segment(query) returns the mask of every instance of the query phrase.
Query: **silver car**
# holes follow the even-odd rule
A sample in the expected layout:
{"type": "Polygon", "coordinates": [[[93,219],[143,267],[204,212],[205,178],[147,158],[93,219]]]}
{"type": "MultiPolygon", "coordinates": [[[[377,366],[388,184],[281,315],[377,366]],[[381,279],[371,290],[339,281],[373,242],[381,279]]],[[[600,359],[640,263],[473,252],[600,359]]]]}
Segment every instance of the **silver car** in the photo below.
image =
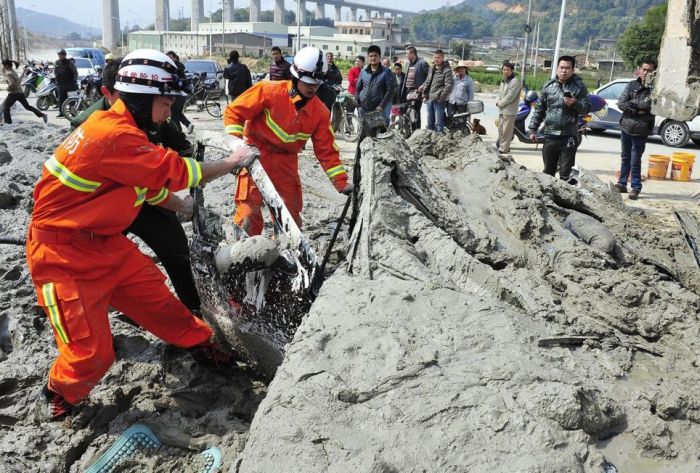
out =
{"type": "MultiPolygon", "coordinates": [[[[620,121],[622,114],[617,105],[618,100],[627,85],[632,79],[617,79],[596,89],[593,93],[606,99],[607,107],[596,113],[592,113],[593,119],[589,124],[590,130],[594,132],[601,132],[607,130],[620,130],[620,121]]],[[[665,145],[673,147],[684,147],[691,139],[696,145],[700,145],[700,115],[689,122],[681,122],[665,118],[660,116],[656,116],[653,135],[659,136],[665,145]]]]}

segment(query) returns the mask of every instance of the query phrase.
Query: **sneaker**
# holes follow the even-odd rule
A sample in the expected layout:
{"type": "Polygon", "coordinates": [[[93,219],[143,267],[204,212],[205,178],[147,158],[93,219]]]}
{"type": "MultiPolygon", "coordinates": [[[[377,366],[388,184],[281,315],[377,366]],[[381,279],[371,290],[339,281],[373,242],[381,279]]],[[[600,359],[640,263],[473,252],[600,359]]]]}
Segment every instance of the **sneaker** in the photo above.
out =
{"type": "Polygon", "coordinates": [[[613,188],[619,192],[620,193],[627,193],[627,189],[626,186],[623,186],[617,183],[613,185],[613,188]]]}
{"type": "Polygon", "coordinates": [[[48,123],[48,118],[47,114],[43,114],[42,117],[42,119],[45,125],[46,124],[48,123]]]}
{"type": "Polygon", "coordinates": [[[632,189],[629,193],[628,198],[632,200],[637,200],[640,193],[640,190],[632,189]]]}
{"type": "Polygon", "coordinates": [[[64,399],[61,395],[50,390],[47,382],[44,386],[41,393],[45,400],[48,412],[46,417],[52,421],[56,421],[61,420],[71,414],[74,406],[64,399]]]}
{"type": "Polygon", "coordinates": [[[235,360],[233,355],[227,352],[223,351],[221,347],[217,344],[212,342],[206,342],[188,349],[191,356],[198,364],[211,368],[224,368],[222,367],[233,365],[235,360]]]}
{"type": "Polygon", "coordinates": [[[187,132],[188,134],[192,134],[194,130],[194,126],[191,122],[187,127],[187,132]]]}

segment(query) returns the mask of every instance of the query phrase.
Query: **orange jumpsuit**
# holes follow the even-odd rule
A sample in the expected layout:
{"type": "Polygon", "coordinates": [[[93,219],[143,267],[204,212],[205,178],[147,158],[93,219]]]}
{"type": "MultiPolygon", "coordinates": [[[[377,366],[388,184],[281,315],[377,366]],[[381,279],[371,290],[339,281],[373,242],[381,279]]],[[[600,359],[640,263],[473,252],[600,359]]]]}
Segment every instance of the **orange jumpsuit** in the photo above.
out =
{"type": "Polygon", "coordinates": [[[206,324],[192,315],[164,284],[165,277],[148,257],[141,253],[136,245],[120,233],[134,220],[144,200],[156,205],[169,199],[169,192],[197,185],[202,178],[199,163],[192,159],[179,157],[175,151],[151,144],[139,128],[122,102],[118,100],[110,110],[97,112],[66,139],[44,165],[42,176],[34,191],[35,203],[26,247],[28,264],[40,304],[47,314],[54,332],[59,354],[49,372],[49,387],[73,404],[86,397],[114,361],[113,342],[107,313],[109,305],[115,307],[146,329],[167,342],[182,347],[189,347],[208,341],[213,332],[206,324]]]}
{"type": "MultiPolygon", "coordinates": [[[[334,132],[330,129],[330,112],[315,95],[297,111],[295,104],[303,98],[297,94],[291,97],[292,81],[261,81],[246,91],[227,107],[224,118],[226,132],[239,137],[245,136],[247,142],[255,145],[261,152],[260,161],[297,224],[301,226],[302,195],[300,179],[298,173],[298,154],[308,139],[312,139],[315,155],[337,191],[342,191],[348,183],[348,175],[339,158],[339,150],[335,142],[334,132]]],[[[234,221],[251,235],[261,234],[263,227],[262,212],[262,196],[245,169],[239,174],[235,196],[236,210],[234,221]]]]}

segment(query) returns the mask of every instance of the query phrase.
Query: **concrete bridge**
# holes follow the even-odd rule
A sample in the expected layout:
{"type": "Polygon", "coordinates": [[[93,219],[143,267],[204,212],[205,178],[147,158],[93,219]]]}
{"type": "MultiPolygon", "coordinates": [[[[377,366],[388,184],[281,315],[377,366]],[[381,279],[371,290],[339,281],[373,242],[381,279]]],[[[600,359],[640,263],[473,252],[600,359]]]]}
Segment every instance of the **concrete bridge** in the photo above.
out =
{"type": "MultiPolygon", "coordinates": [[[[341,21],[342,8],[349,9],[350,21],[358,21],[358,11],[364,11],[364,19],[370,19],[375,15],[383,18],[388,15],[399,18],[405,22],[417,13],[408,11],[341,0],[312,0],[308,3],[315,3],[314,19],[323,19],[325,15],[325,5],[333,5],[335,14],[334,21],[341,21]]],[[[103,39],[105,47],[110,48],[117,44],[120,32],[118,0],[102,0],[103,12],[103,39]]],[[[155,0],[155,7],[156,11],[155,30],[168,30],[170,14],[169,0],[155,0]]],[[[204,0],[192,0],[191,29],[197,32],[199,23],[204,16],[204,0]]],[[[274,11],[274,23],[285,24],[285,13],[284,0],[275,0],[274,11]]],[[[250,0],[249,22],[260,22],[261,6],[261,0],[250,0]]],[[[234,21],[234,0],[223,0],[223,7],[224,21],[230,22],[234,21]]],[[[306,24],[306,6],[307,0],[296,0],[300,2],[301,16],[300,20],[301,24],[306,24]]]]}

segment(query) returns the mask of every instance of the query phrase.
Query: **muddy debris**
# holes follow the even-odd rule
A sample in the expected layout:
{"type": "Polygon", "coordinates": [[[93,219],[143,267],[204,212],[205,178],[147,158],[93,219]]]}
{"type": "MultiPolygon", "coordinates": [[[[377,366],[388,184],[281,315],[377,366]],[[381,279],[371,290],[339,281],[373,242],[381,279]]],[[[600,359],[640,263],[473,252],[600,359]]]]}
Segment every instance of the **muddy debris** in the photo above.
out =
{"type": "MultiPolygon", "coordinates": [[[[224,472],[402,471],[539,472],[700,472],[697,447],[700,443],[700,273],[682,234],[650,214],[625,207],[620,196],[584,168],[576,187],[524,168],[472,136],[454,138],[420,130],[407,143],[391,133],[362,143],[362,180],[354,228],[344,224],[325,284],[290,344],[273,380],[268,386],[244,365],[217,372],[199,367],[186,353],[123,321],[116,312],[110,314],[117,359],[79,416],[66,423],[46,423],[38,414],[38,396],[56,352],[50,325],[37,305],[21,245],[3,245],[0,254],[0,450],[4,471],[82,472],[129,427],[138,422],[149,424],[164,445],[121,464],[118,471],[197,471],[200,452],[214,445],[222,449],[224,472]],[[613,247],[571,230],[575,217],[608,233],[613,247]]],[[[2,134],[13,162],[0,167],[0,190],[18,198],[15,205],[0,211],[0,233],[22,238],[29,222],[32,190],[43,164],[68,129],[27,124],[2,134]]],[[[322,255],[345,199],[332,189],[309,150],[299,158],[305,195],[304,232],[322,255]]],[[[205,187],[206,207],[222,216],[222,233],[231,237],[233,175],[205,187]]]]}

